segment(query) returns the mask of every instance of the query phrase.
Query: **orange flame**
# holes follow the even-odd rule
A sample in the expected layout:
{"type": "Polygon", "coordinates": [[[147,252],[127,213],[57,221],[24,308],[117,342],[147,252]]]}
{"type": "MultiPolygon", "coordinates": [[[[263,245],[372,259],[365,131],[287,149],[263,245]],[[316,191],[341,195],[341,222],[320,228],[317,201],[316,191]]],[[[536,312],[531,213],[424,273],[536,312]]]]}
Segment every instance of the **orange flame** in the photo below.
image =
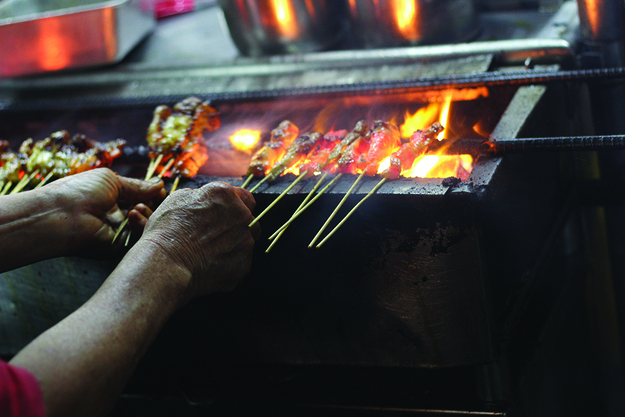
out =
{"type": "Polygon", "coordinates": [[[449,128],[448,130],[449,124],[449,117],[451,104],[452,100],[452,94],[447,94],[444,99],[440,115],[439,122],[446,128],[438,136],[439,140],[443,139],[448,138],[449,128]]]}
{"type": "Polygon", "coordinates": [[[298,29],[292,4],[289,0],[273,0],[272,4],[280,34],[289,39],[295,39],[298,35],[298,29]]]}
{"type": "Polygon", "coordinates": [[[236,150],[242,151],[251,154],[254,149],[259,142],[261,136],[261,132],[257,130],[242,129],[239,130],[229,137],[231,143],[236,150]]]}
{"type": "Polygon", "coordinates": [[[421,35],[417,22],[418,8],[418,4],[413,0],[394,0],[393,5],[396,20],[399,31],[406,40],[413,41],[419,39],[421,35]]]}
{"type": "MultiPolygon", "coordinates": [[[[468,177],[472,169],[473,159],[471,155],[444,155],[444,148],[435,155],[425,155],[416,159],[412,167],[406,171],[402,172],[402,176],[412,178],[416,177],[425,178],[444,178],[452,176],[458,177],[464,180],[468,177]]],[[[438,135],[439,140],[448,138],[450,133],[449,128],[450,114],[451,104],[453,100],[453,96],[452,92],[448,92],[443,97],[442,102],[436,102],[423,107],[413,114],[406,112],[404,124],[401,127],[401,134],[403,138],[409,137],[414,131],[426,128],[436,121],[440,122],[446,129],[438,135]]],[[[390,159],[383,161],[378,172],[382,172],[390,163],[390,159]]]]}

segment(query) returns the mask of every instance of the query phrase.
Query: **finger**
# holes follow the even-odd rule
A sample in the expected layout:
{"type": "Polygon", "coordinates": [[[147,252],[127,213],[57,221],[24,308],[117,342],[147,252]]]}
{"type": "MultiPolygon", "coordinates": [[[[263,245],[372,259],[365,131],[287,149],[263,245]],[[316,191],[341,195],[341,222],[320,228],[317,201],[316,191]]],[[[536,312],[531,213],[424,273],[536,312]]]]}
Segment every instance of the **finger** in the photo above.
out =
{"type": "Polygon", "coordinates": [[[145,204],[140,203],[135,206],[134,209],[135,210],[145,217],[148,218],[153,214],[153,212],[151,208],[145,204]]]}
{"type": "Polygon", "coordinates": [[[243,202],[248,208],[251,212],[253,211],[256,205],[255,199],[254,198],[252,194],[248,190],[238,187],[234,187],[235,191],[237,195],[243,202]]]}
{"type": "Polygon", "coordinates": [[[119,176],[118,178],[120,187],[119,192],[119,201],[130,203],[145,202],[161,194],[161,190],[163,190],[164,184],[162,180],[156,177],[149,181],[145,181],[119,176]]]}
{"type": "Polygon", "coordinates": [[[141,212],[133,208],[128,214],[129,220],[133,229],[140,230],[144,229],[149,217],[145,215],[141,212]]]}

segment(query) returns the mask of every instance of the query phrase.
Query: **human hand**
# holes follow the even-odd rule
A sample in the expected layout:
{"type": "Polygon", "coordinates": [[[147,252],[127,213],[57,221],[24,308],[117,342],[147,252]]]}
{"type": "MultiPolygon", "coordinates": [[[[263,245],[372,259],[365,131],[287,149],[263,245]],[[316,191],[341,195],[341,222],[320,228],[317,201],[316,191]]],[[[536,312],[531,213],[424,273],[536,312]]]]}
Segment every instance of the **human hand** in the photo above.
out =
{"type": "MultiPolygon", "coordinates": [[[[152,200],[162,200],[165,195],[162,181],[155,182],[143,181],[119,176],[107,168],[100,168],[71,176],[58,180],[41,188],[40,192],[46,192],[53,196],[56,206],[61,208],[65,213],[65,223],[62,228],[69,237],[67,241],[66,253],[76,255],[86,255],[107,253],[111,251],[111,243],[115,234],[115,229],[124,219],[124,214],[118,207],[117,203],[127,203],[131,205],[138,203],[148,203],[152,200]]],[[[141,229],[146,223],[153,211],[145,204],[138,204],[128,214],[131,225],[135,230],[141,229]]]]}
{"type": "Polygon", "coordinates": [[[188,189],[181,189],[169,196],[153,214],[148,221],[141,239],[136,245],[151,245],[157,248],[167,260],[174,263],[188,271],[191,277],[190,282],[184,284],[186,300],[198,295],[232,290],[250,270],[254,243],[260,235],[260,228],[257,224],[250,228],[248,226],[254,218],[252,212],[255,205],[254,197],[247,190],[236,188],[224,183],[214,182],[196,190],[188,189]]]}

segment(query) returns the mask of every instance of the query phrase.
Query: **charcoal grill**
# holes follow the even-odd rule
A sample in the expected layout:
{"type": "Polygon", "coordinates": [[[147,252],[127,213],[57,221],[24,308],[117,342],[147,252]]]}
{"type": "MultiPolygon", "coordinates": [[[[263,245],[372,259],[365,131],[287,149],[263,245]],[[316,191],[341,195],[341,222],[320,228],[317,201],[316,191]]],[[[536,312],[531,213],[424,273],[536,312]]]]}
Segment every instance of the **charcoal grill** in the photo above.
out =
{"type": "MultiPolygon", "coordinates": [[[[148,398],[165,394],[155,381],[169,385],[192,406],[210,406],[221,385],[238,390],[234,375],[256,383],[242,388],[243,395],[272,402],[277,391],[280,403],[314,408],[326,403],[339,413],[350,411],[350,401],[360,405],[355,410],[374,412],[380,407],[397,411],[468,409],[501,416],[531,390],[519,381],[531,381],[542,358],[536,359],[536,343],[555,343],[558,325],[569,321],[549,314],[559,302],[570,306],[556,311],[568,313],[582,281],[580,223],[575,220],[576,191],[572,180],[581,174],[573,153],[524,153],[512,155],[478,155],[471,175],[465,183],[454,178],[402,179],[386,183],[321,250],[309,250],[305,246],[354,180],[345,176],[311,210],[294,223],[270,255],[262,239],[257,246],[252,274],[235,292],[196,300],[174,317],[149,352],[128,390],[129,398],[148,398]],[[371,382],[372,375],[394,387],[379,392],[401,392],[408,387],[419,392],[415,401],[379,402],[345,395],[340,401],[328,394],[317,403],[309,396],[283,388],[298,372],[316,383],[301,383],[300,390],[319,389],[317,381],[341,392],[340,380],[362,388],[359,379],[371,382]],[[449,401],[449,390],[460,392],[458,401],[449,401]]],[[[42,79],[32,91],[20,84],[28,81],[9,82],[0,93],[0,136],[15,141],[64,128],[106,141],[121,136],[129,141],[129,153],[124,163],[115,167],[123,174],[139,176],[148,164],[141,143],[155,103],[173,103],[183,97],[165,73],[139,80],[149,90],[166,78],[172,94],[134,94],[125,73],[108,76],[96,74],[88,95],[82,89],[90,77],[73,84],[68,78],[42,79]],[[66,94],[56,97],[59,88],[66,94]]],[[[459,137],[475,135],[471,128],[481,120],[493,138],[544,137],[587,133],[585,87],[562,78],[548,86],[501,82],[486,70],[501,63],[490,54],[458,57],[430,57],[424,65],[413,68],[414,58],[400,57],[398,67],[428,77],[436,70],[468,81],[454,88],[473,89],[470,78],[492,76],[488,97],[455,103],[459,115],[450,128],[459,137]],[[475,74],[464,74],[467,65],[476,68],[475,74]]],[[[418,81],[373,81],[356,86],[336,85],[320,89],[264,88],[278,84],[282,76],[257,73],[252,83],[258,89],[248,94],[229,84],[231,91],[205,92],[221,110],[225,130],[241,121],[257,123],[266,132],[287,117],[306,130],[322,108],[337,102],[346,110],[339,119],[347,129],[359,118],[378,118],[365,110],[378,101],[380,113],[419,106],[441,95],[440,85],[420,85],[418,81]]],[[[15,310],[23,315],[31,298],[38,300],[36,313],[21,319],[30,325],[9,329],[0,353],[9,354],[78,305],[97,287],[115,264],[63,259],[4,274],[16,295],[15,310]],[[51,269],[66,277],[56,289],[37,274],[51,269]],[[44,304],[60,303],[55,318],[44,304]]],[[[230,152],[222,140],[211,142],[211,160],[196,178],[182,181],[180,186],[196,188],[216,179],[240,185],[246,160],[230,152]]],[[[298,184],[261,222],[266,237],[284,223],[314,185],[311,179],[298,184]]],[[[287,187],[293,177],[285,177],[256,192],[259,212],[287,187]]],[[[333,71],[318,63],[285,61],[278,66],[285,74],[311,64],[324,76],[333,71]]],[[[365,178],[348,203],[348,208],[371,190],[378,180],[365,178]]],[[[556,42],[554,56],[561,65],[567,48],[556,42]]],[[[555,76],[558,64],[537,68],[555,76]]],[[[234,404],[242,397],[233,395],[225,403],[234,404]]],[[[577,158],[592,160],[592,155],[583,154],[577,158]]],[[[293,79],[307,81],[299,72],[293,79]]]]}

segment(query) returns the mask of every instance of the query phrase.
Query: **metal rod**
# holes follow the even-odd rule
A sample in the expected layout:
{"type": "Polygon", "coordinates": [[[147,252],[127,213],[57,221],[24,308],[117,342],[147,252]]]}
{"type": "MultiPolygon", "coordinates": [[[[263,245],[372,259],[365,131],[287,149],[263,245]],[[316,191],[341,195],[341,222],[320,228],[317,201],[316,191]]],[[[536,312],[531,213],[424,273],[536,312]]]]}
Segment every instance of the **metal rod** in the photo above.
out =
{"type": "Polygon", "coordinates": [[[604,136],[583,136],[561,137],[528,138],[508,139],[498,139],[490,141],[483,139],[468,139],[446,140],[436,142],[429,146],[427,151],[435,151],[444,148],[446,154],[482,154],[486,153],[497,154],[527,152],[552,151],[588,151],[611,150],[625,150],[625,135],[606,135],[604,136]]]}

